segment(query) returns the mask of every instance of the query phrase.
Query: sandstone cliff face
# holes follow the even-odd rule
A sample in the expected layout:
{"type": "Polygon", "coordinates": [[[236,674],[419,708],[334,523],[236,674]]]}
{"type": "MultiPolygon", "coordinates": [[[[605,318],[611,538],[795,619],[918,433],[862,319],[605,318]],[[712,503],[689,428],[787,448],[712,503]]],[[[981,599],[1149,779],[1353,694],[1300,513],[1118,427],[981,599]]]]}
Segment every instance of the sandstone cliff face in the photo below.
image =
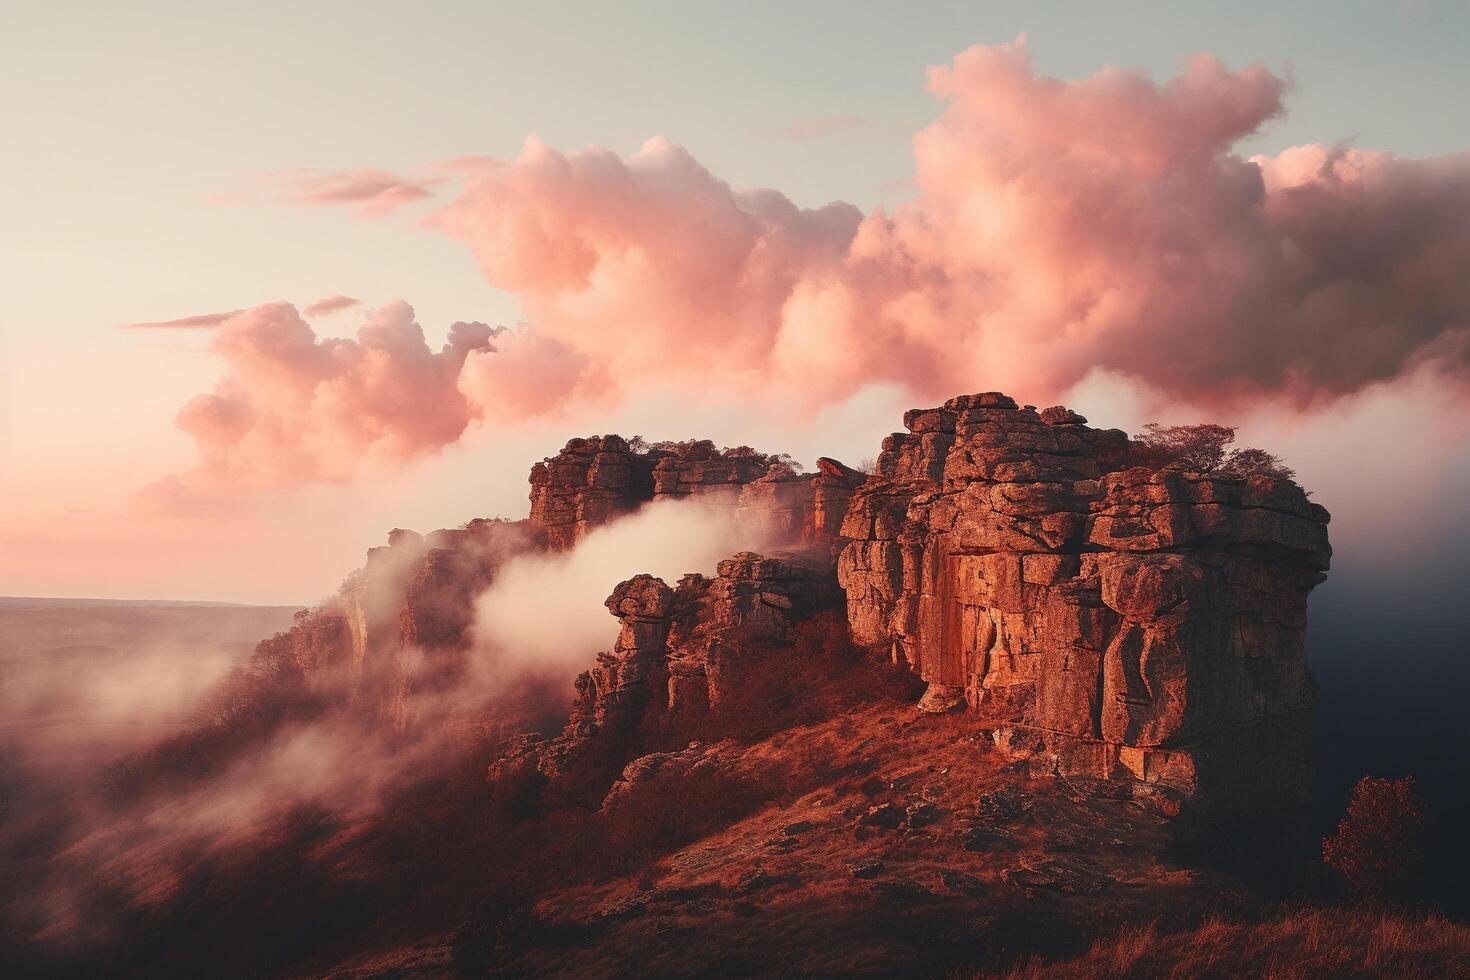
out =
{"type": "Polygon", "coordinates": [[[535,465],[530,474],[531,520],[545,529],[549,547],[559,550],[569,548],[591,528],[632,510],[653,498],[653,461],[648,455],[633,452],[620,436],[611,436],[573,439],[555,456],[535,465]]]}
{"type": "MultiPolygon", "coordinates": [[[[978,947],[1022,954],[1016,941],[1090,923],[1103,930],[1219,905],[1226,878],[1181,863],[1179,842],[1202,830],[1259,854],[1278,842],[1260,831],[1291,827],[1309,786],[1313,685],[1303,657],[1307,596],[1328,567],[1327,514],[1287,480],[1190,472],[1059,406],[1039,412],[990,392],[907,413],[869,476],[823,458],[815,475],[797,475],[778,458],[696,442],[648,450],[611,435],[577,440],[533,470],[529,521],[481,521],[424,536],[396,530],[334,597],[266,644],[271,661],[325,696],[301,699],[392,727],[447,726],[477,711],[463,757],[486,770],[488,785],[462,786],[460,772],[426,774],[399,802],[384,832],[304,843],[338,882],[342,866],[381,867],[380,882],[432,881],[422,904],[431,918],[453,889],[505,885],[484,918],[487,962],[498,974],[564,976],[641,968],[647,976],[697,973],[712,949],[747,972],[835,974],[859,961],[894,975],[952,973],[978,947]],[[743,553],[670,583],[628,567],[606,601],[619,635],[562,693],[571,712],[510,717],[518,693],[456,686],[453,697],[414,697],[455,683],[475,654],[469,634],[476,599],[513,556],[571,548],[593,529],[660,499],[702,499],[798,548],[790,553],[743,553]],[[479,842],[475,851],[439,845],[443,827],[479,842]],[[1242,816],[1252,833],[1217,833],[1242,816]],[[750,960],[750,935],[772,946],[750,960]]],[[[351,975],[388,969],[378,960],[351,975]]]]}
{"type": "Polygon", "coordinates": [[[719,563],[716,576],[686,575],[673,589],[658,578],[641,574],[619,584],[605,604],[621,625],[613,650],[598,654],[596,666],[577,677],[572,711],[564,731],[552,739],[523,738],[492,768],[491,779],[505,795],[515,796],[553,781],[565,792],[586,791],[599,798],[623,766],[641,756],[719,734],[747,719],[731,716],[734,707],[787,658],[798,655],[791,643],[796,625],[840,603],[825,553],[813,560],[792,554],[770,557],[744,552],[719,563]]]}
{"type": "Polygon", "coordinates": [[[675,595],[675,617],[671,627],[668,660],[668,724],[675,732],[695,732],[703,719],[719,716],[756,678],[754,673],[772,669],[760,654],[789,649],[796,624],[838,604],[839,598],[823,555],[799,556],[788,554],[768,557],[744,551],[719,563],[714,579],[692,574],[682,579],[675,595]]]}
{"type": "Polygon", "coordinates": [[[788,672],[793,630],[825,609],[841,610],[852,642],[911,670],[929,684],[922,711],[960,710],[1005,753],[1050,771],[1136,782],[1203,799],[1241,796],[1291,802],[1307,791],[1313,685],[1305,664],[1306,597],[1328,568],[1327,513],[1287,479],[1240,478],[1134,465],[1146,456],[1121,431],[1090,428],[1083,417],[1060,406],[1038,412],[998,393],[984,393],[905,414],[905,432],[887,437],[872,477],[824,457],[816,474],[797,474],[782,458],[695,441],[644,448],[612,435],[574,440],[531,472],[531,519],[478,522],[427,536],[397,530],[335,597],[272,644],[313,684],[340,683],[355,710],[406,728],[414,691],[453,683],[465,660],[474,598],[516,553],[569,548],[596,527],[658,499],[702,499],[802,550],[799,556],[735,555],[711,577],[688,575],[674,586],[642,574],[624,581],[606,603],[621,625],[618,642],[577,679],[572,713],[562,735],[521,739],[496,766],[497,780],[507,785],[579,779],[597,793],[630,760],[716,733],[738,712],[761,712],[762,683],[788,672]]]}
{"type": "Polygon", "coordinates": [[[321,603],[290,630],[268,640],[276,656],[295,667],[308,687],[338,695],[350,710],[365,717],[376,717],[402,731],[409,725],[412,694],[453,683],[463,668],[475,596],[489,585],[503,563],[515,555],[544,548],[544,535],[528,521],[475,520],[461,528],[436,531],[426,537],[400,528],[390,532],[388,545],[369,549],[365,565],[346,580],[338,593],[321,603]]]}
{"type": "Polygon", "coordinates": [[[475,597],[491,584],[503,563],[519,554],[570,548],[588,532],[657,499],[697,499],[725,507],[768,540],[822,541],[831,554],[848,496],[861,477],[832,460],[816,475],[798,475],[779,458],[744,448],[721,450],[706,440],[635,449],[617,435],[571,440],[558,455],[535,465],[531,473],[531,518],[525,521],[473,520],[461,528],[438,530],[426,536],[402,528],[390,532],[387,546],[369,549],[364,567],[292,630],[269,641],[278,656],[295,666],[310,687],[337,691],[353,712],[382,719],[401,731],[411,726],[413,694],[452,684],[464,668],[475,597]]]}
{"type": "Polygon", "coordinates": [[[1304,655],[1307,594],[1328,566],[1327,514],[1290,481],[1267,478],[1221,479],[1171,470],[1131,468],[1125,434],[1088,428],[1083,418],[1060,407],[1038,414],[995,392],[952,399],[941,408],[907,413],[904,432],[886,439],[877,478],[855,494],[841,532],[849,539],[838,568],[854,640],[908,665],[930,683],[933,706],[962,705],[1010,751],[1044,759],[1058,771],[1163,783],[1188,793],[1227,794],[1253,777],[1242,768],[1259,764],[1282,791],[1305,792],[1312,687],[1304,655]],[[1263,740],[1278,751],[1261,754],[1263,740]]]}
{"type": "Polygon", "coordinates": [[[635,449],[617,435],[570,440],[558,454],[535,465],[531,472],[531,522],[545,529],[549,546],[557,551],[571,547],[590,530],[655,500],[689,499],[732,509],[741,522],[772,540],[789,543],[835,542],[852,488],[863,483],[864,476],[834,460],[822,459],[817,475],[801,474],[780,458],[743,447],[722,450],[706,439],[635,449]]]}

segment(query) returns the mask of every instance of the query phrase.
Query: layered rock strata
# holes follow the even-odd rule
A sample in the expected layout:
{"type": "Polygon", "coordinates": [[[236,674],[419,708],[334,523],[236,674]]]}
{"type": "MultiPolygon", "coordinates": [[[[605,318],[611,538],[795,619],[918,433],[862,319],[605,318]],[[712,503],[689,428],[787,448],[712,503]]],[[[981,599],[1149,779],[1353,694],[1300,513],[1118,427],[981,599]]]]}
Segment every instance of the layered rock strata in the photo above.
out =
{"type": "Polygon", "coordinates": [[[635,449],[617,435],[571,440],[560,454],[532,467],[530,519],[522,521],[476,519],[459,528],[437,530],[426,536],[402,528],[390,532],[387,546],[368,549],[365,565],[293,629],[267,641],[275,658],[299,671],[310,687],[337,692],[353,712],[382,719],[401,730],[414,724],[414,694],[452,684],[464,668],[476,596],[488,588],[505,562],[521,554],[569,548],[588,532],[657,499],[698,499],[730,509],[747,528],[752,540],[823,543],[828,554],[835,553],[838,530],[848,497],[863,475],[827,460],[817,474],[799,475],[782,459],[745,448],[719,450],[706,440],[635,449]]]}
{"type": "Polygon", "coordinates": [[[651,737],[680,741],[701,734],[700,725],[726,703],[748,677],[741,668],[758,650],[790,643],[793,625],[834,604],[835,593],[823,568],[791,555],[770,557],[745,551],[719,563],[715,577],[687,574],[673,590],[659,579],[642,574],[620,584],[606,603],[621,625],[618,639],[612,652],[599,655],[597,667],[576,679],[577,698],[568,731],[574,734],[629,731],[639,727],[651,737]]]}
{"type": "Polygon", "coordinates": [[[1039,413],[996,392],[952,399],[940,408],[907,412],[906,429],[885,439],[876,479],[856,492],[846,517],[838,569],[853,640],[909,666],[931,684],[927,702],[938,708],[963,706],[1011,752],[1041,759],[1055,771],[1162,783],[1188,794],[1229,794],[1255,779],[1285,793],[1305,792],[1314,688],[1305,661],[1306,598],[1328,567],[1327,513],[1287,479],[1237,479],[1129,466],[1131,446],[1122,431],[1088,428],[1083,417],[1058,407],[1039,413]]]}
{"type": "Polygon", "coordinates": [[[576,684],[573,712],[560,736],[522,739],[496,768],[542,781],[590,773],[607,780],[632,758],[714,733],[767,674],[780,674],[794,628],[825,608],[842,610],[852,642],[917,673],[928,685],[922,711],[960,711],[1008,755],[1054,772],[1132,781],[1195,798],[1299,801],[1308,786],[1313,685],[1305,663],[1306,597],[1328,568],[1327,513],[1287,479],[1236,478],[1164,466],[1118,430],[1099,430],[1062,406],[1038,412],[999,393],[982,393],[905,413],[905,431],[886,438],[871,477],[824,457],[816,474],[799,474],[782,458],[700,441],[643,448],[613,435],[576,440],[532,470],[529,521],[479,521],[426,536],[396,530],[334,598],[268,644],[313,685],[340,683],[353,709],[408,727],[415,691],[453,682],[468,655],[474,598],[515,554],[570,548],[590,530],[657,499],[701,499],[726,508],[757,537],[803,547],[800,558],[740,554],[720,564],[715,576],[688,575],[673,587],[643,574],[622,582],[607,604],[620,623],[619,639],[576,684]]]}
{"type": "Polygon", "coordinates": [[[815,563],[796,555],[765,556],[745,551],[719,563],[716,576],[686,575],[673,589],[654,576],[638,575],[619,584],[605,603],[621,626],[613,650],[598,654],[596,666],[576,678],[573,708],[563,733],[551,739],[522,739],[492,769],[491,780],[512,796],[551,780],[578,785],[600,796],[616,773],[636,757],[721,733],[727,710],[772,667],[770,657],[789,650],[795,627],[820,611],[838,606],[839,598],[825,561],[815,563]]]}
{"type": "Polygon", "coordinates": [[[714,506],[731,508],[752,533],[777,542],[835,542],[851,491],[863,482],[865,476],[833,459],[822,459],[817,474],[802,474],[781,457],[760,453],[746,447],[719,450],[707,439],[636,449],[618,435],[571,439],[559,453],[533,466],[530,478],[531,521],[544,528],[551,549],[569,549],[590,530],[655,500],[696,500],[714,506]]]}

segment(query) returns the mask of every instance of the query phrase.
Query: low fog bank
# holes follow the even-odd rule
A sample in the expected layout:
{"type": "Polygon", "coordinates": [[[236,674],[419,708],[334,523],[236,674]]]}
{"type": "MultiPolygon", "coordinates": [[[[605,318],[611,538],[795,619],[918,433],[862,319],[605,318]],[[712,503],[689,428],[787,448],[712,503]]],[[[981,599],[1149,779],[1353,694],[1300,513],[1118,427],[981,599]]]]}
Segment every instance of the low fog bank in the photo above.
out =
{"type": "Polygon", "coordinates": [[[245,663],[258,640],[290,625],[295,608],[75,599],[64,600],[0,598],[0,748],[8,758],[45,759],[47,769],[92,763],[150,741],[169,728],[185,725],[201,697],[235,668],[245,663]]]}
{"type": "MultiPolygon", "coordinates": [[[[594,666],[597,652],[611,647],[618,625],[603,603],[618,582],[644,571],[675,581],[688,571],[713,574],[717,561],[739,550],[769,547],[770,535],[736,520],[732,510],[687,502],[658,503],[593,532],[569,552],[508,558],[491,587],[478,597],[465,662],[409,693],[405,728],[352,704],[346,672],[329,673],[308,683],[293,667],[251,642],[292,624],[292,609],[235,614],[235,621],[200,626],[215,642],[208,648],[184,632],[126,656],[65,658],[68,670],[23,674],[2,689],[7,719],[110,721],[75,729],[83,734],[60,746],[49,739],[8,737],[0,761],[10,791],[0,821],[0,856],[15,868],[15,890],[3,909],[4,938],[74,951],[117,940],[130,916],[185,900],[200,871],[262,850],[305,819],[346,855],[386,805],[421,787],[459,779],[469,800],[487,792],[483,773],[498,739],[529,726],[550,730],[565,720],[576,672],[594,666]],[[71,761],[38,784],[33,779],[58,752],[71,761]],[[120,740],[115,729],[130,724],[137,734],[120,740]]],[[[34,624],[28,632],[5,626],[12,647],[106,635],[129,617],[109,609],[89,634],[54,617],[34,624]]],[[[435,663],[414,649],[393,656],[435,663]]]]}
{"type": "Polygon", "coordinates": [[[684,573],[713,574],[718,561],[742,550],[764,550],[777,544],[771,531],[738,517],[732,508],[693,501],[656,501],[632,515],[593,530],[568,553],[527,554],[508,562],[490,588],[477,599],[474,635],[480,658],[505,668],[557,673],[567,679],[590,665],[595,652],[611,648],[619,625],[603,604],[618,583],[640,572],[655,575],[673,586],[684,573]]]}

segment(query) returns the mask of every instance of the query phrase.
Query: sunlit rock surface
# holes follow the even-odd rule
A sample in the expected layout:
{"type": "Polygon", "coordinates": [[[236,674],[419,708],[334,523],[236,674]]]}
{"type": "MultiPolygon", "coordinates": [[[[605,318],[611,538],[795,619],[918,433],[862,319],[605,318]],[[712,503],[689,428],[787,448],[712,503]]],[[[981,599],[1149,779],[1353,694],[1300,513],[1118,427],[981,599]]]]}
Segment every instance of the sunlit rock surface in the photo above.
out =
{"type": "Polygon", "coordinates": [[[1309,784],[1310,716],[1315,691],[1305,661],[1306,599],[1328,566],[1327,513],[1291,481],[1263,477],[1231,479],[1131,466],[1125,433],[1088,427],[1081,416],[1059,407],[1038,413],[997,392],[953,398],[940,408],[907,412],[904,432],[887,438],[876,477],[855,493],[841,531],[850,541],[838,560],[854,640],[909,666],[930,684],[931,700],[945,707],[961,694],[972,718],[1018,756],[1042,759],[1058,772],[1144,781],[1225,800],[1242,791],[1272,800],[1304,796],[1309,784]]]}
{"type": "Polygon", "coordinates": [[[496,766],[550,778],[616,774],[630,759],[718,729],[721,711],[762,712],[748,696],[783,666],[764,655],[793,643],[793,626],[828,608],[845,612],[846,641],[914,672],[927,687],[918,710],[962,717],[1009,757],[1053,772],[1143,783],[1229,807],[1299,805],[1308,788],[1314,687],[1305,663],[1306,598],[1328,567],[1327,513],[1291,481],[1269,477],[1233,478],[1135,465],[1143,457],[1122,431],[1091,428],[1083,417],[1059,405],[1040,412],[995,392],[955,397],[940,407],[907,411],[904,432],[887,437],[871,476],[824,457],[812,475],[781,457],[699,441],[648,446],[613,435],[574,440],[531,470],[531,519],[477,522],[427,535],[396,529],[334,598],[273,642],[314,683],[339,678],[356,709],[409,728],[413,691],[449,682],[464,667],[475,598],[515,554],[570,549],[590,531],[657,499],[694,499],[729,510],[754,537],[795,549],[783,556],[735,555],[715,572],[665,584],[633,569],[607,602],[622,628],[613,651],[589,651],[563,735],[527,742],[496,766]]]}

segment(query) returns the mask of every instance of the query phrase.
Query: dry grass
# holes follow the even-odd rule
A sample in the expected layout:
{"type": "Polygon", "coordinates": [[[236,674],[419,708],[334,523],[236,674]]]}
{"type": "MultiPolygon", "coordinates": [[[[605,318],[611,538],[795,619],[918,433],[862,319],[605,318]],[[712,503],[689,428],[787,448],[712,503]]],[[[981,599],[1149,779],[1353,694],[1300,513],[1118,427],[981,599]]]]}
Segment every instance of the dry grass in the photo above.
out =
{"type": "Polygon", "coordinates": [[[1008,980],[1056,980],[1060,978],[1190,978],[1258,977],[1273,980],[1304,980],[1323,977],[1356,978],[1470,978],[1470,928],[1433,915],[1412,915],[1361,909],[1303,908],[1261,923],[1232,923],[1216,918],[1205,919],[1194,931],[1161,935],[1154,926],[1128,927],[1075,960],[1052,962],[1036,959],[1006,974],[974,974],[1008,980]]]}

